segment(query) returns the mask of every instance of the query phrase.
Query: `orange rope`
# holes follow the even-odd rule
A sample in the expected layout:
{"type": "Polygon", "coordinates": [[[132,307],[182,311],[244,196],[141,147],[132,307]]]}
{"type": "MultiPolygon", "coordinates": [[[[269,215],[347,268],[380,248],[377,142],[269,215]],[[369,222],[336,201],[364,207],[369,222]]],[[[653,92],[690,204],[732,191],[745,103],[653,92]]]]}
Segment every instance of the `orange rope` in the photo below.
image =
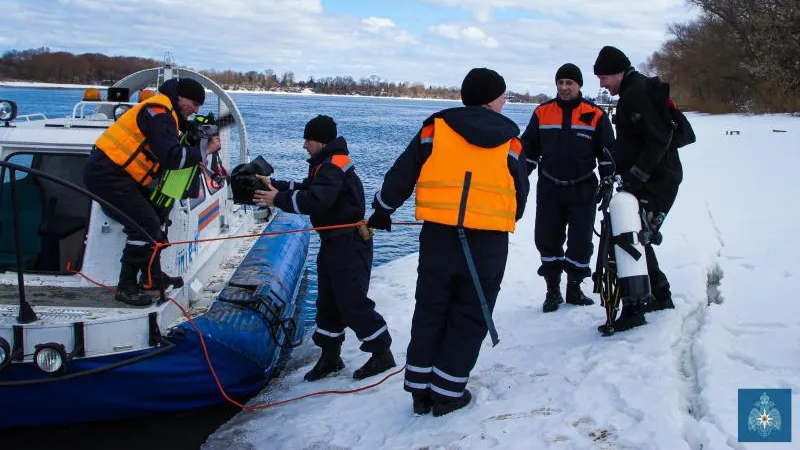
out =
{"type": "MultiPolygon", "coordinates": [[[[153,249],[147,269],[147,287],[153,287],[152,271],[152,267],[160,249],[167,246],[182,244],[200,243],[225,240],[247,238],[268,236],[306,232],[331,230],[351,227],[355,227],[368,224],[364,221],[361,221],[352,223],[315,227],[259,233],[241,235],[193,240],[189,240],[172,242],[156,242],[153,249]]],[[[422,225],[422,222],[393,222],[394,225],[422,225]]]]}
{"type": "Polygon", "coordinates": [[[194,240],[179,241],[168,243],[156,243],[156,247],[164,247],[172,245],[183,244],[208,242],[222,240],[267,236],[287,234],[303,232],[320,231],[359,226],[367,223],[363,221],[337,225],[324,226],[307,228],[278,231],[232,236],[213,238],[209,238],[194,240]]]}
{"type": "Polygon", "coordinates": [[[228,402],[244,410],[253,411],[262,410],[307,398],[314,396],[329,394],[346,394],[355,393],[375,387],[403,371],[405,367],[387,375],[381,380],[375,383],[355,389],[349,390],[330,390],[314,392],[297,397],[269,403],[252,406],[242,404],[229,396],[225,390],[216,372],[207,349],[202,333],[193,320],[186,309],[171,297],[167,297],[171,302],[177,306],[188,320],[198,335],[206,361],[220,393],[228,402]]]}
{"type": "MultiPolygon", "coordinates": [[[[209,353],[202,333],[187,310],[179,303],[171,297],[165,297],[182,311],[181,312],[197,333],[204,355],[205,359],[219,392],[226,401],[244,410],[253,411],[271,408],[315,396],[333,394],[341,395],[355,393],[374,388],[382,384],[390,378],[399,374],[405,369],[405,365],[399,369],[383,377],[380,381],[354,389],[346,390],[329,390],[314,392],[300,396],[274,402],[251,406],[240,403],[227,394],[217,374],[209,353]]],[[[187,241],[181,241],[169,243],[156,243],[148,267],[148,281],[152,287],[152,278],[151,269],[160,248],[171,245],[206,242],[232,239],[256,237],[303,232],[328,230],[366,225],[363,220],[355,223],[270,232],[215,238],[211,238],[187,241]]],[[[94,284],[115,293],[115,289],[96,281],[79,271],[71,271],[73,273],[79,275],[94,284]]],[[[393,222],[394,225],[422,225],[422,222],[393,222]]],[[[66,268],[69,272],[69,263],[66,268]]]]}
{"type": "MultiPolygon", "coordinates": [[[[311,397],[330,394],[349,394],[364,391],[376,387],[405,370],[405,365],[399,369],[383,377],[380,381],[354,389],[348,390],[329,390],[314,392],[297,397],[287,399],[269,403],[251,406],[240,403],[228,395],[223,386],[217,374],[211,359],[202,333],[187,310],[178,302],[171,297],[165,297],[176,306],[177,306],[197,333],[204,355],[207,364],[216,384],[218,390],[225,400],[234,405],[244,410],[255,411],[274,407],[311,397]]],[[[98,286],[106,289],[113,293],[117,291],[113,288],[103,284],[92,279],[80,271],[70,271],[73,273],[79,275],[90,282],[98,286]]],[[[66,269],[69,270],[69,264],[66,269]]]]}

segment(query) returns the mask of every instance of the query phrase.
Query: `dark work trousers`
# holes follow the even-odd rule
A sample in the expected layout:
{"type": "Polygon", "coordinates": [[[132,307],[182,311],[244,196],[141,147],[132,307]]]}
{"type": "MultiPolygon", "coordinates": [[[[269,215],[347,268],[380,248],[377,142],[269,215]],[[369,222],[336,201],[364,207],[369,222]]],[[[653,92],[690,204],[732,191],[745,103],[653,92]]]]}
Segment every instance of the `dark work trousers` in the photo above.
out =
{"type": "Polygon", "coordinates": [[[104,208],[104,212],[112,218],[123,224],[127,239],[121,259],[122,264],[128,264],[144,269],[148,267],[153,250],[151,238],[159,242],[166,241],[162,228],[162,220],[156,207],[150,202],[144,189],[137,184],[122,169],[110,168],[104,165],[95,165],[90,162],[84,169],[84,183],[88,190],[109,203],[121,211],[142,227],[147,234],[144,233],[110,208],[104,208]]]}
{"type": "MultiPolygon", "coordinates": [[[[671,297],[670,289],[670,285],[665,273],[660,269],[653,244],[649,244],[645,246],[645,251],[649,277],[651,286],[651,290],[657,301],[662,302],[671,297]]],[[[677,193],[677,185],[675,190],[662,195],[657,198],[651,195],[645,190],[639,193],[639,200],[641,208],[646,212],[651,211],[656,215],[659,213],[667,214],[674,203],[677,193]]],[[[663,221],[659,226],[655,231],[659,231],[663,226],[663,221]]]]}
{"type": "Polygon", "coordinates": [[[316,321],[317,328],[313,336],[313,342],[324,350],[340,347],[344,339],[344,327],[350,327],[362,343],[360,347],[362,351],[373,353],[390,348],[391,338],[385,320],[375,309],[375,303],[367,296],[371,272],[373,252],[373,240],[364,241],[354,229],[353,232],[328,238],[321,236],[321,244],[317,258],[318,280],[318,291],[316,321]]]}
{"type": "MultiPolygon", "coordinates": [[[[412,322],[411,337],[407,352],[407,360],[404,389],[412,393],[423,393],[430,389],[435,401],[447,401],[462,396],[471,371],[475,366],[482,343],[488,332],[479,301],[455,227],[425,221],[421,230],[416,301],[412,322]]],[[[465,230],[478,275],[489,309],[493,310],[503,277],[508,253],[508,232],[465,230]]]]}
{"type": "Polygon", "coordinates": [[[541,176],[537,183],[537,196],[535,230],[535,243],[541,257],[541,265],[537,273],[544,277],[560,277],[562,271],[567,272],[569,279],[582,280],[591,274],[590,261],[593,250],[592,241],[596,210],[594,198],[598,186],[596,176],[573,186],[560,186],[541,176]],[[566,253],[562,250],[566,239],[567,245],[566,253]]]}
{"type": "Polygon", "coordinates": [[[657,300],[663,301],[665,296],[668,296],[670,285],[665,273],[660,270],[659,264],[654,250],[654,246],[650,244],[645,246],[645,251],[649,278],[651,286],[651,291],[657,300]]]}

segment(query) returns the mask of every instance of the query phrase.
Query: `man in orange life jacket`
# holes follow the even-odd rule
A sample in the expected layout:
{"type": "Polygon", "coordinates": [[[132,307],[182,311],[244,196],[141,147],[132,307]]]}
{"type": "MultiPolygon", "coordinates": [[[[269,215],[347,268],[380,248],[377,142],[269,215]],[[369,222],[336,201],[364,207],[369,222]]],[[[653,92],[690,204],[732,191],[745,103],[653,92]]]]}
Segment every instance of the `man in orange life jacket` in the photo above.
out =
{"type": "Polygon", "coordinates": [[[614,174],[610,150],[614,137],[610,121],[604,111],[580,95],[583,82],[581,70],[573,64],[568,63],[561,66],[556,73],[557,98],[544,103],[536,108],[525,131],[521,137],[530,173],[538,167],[539,171],[536,194],[537,200],[535,231],[535,243],[542,259],[538,274],[546,279],[547,291],[543,305],[543,312],[554,312],[564,300],[560,290],[561,272],[567,272],[566,302],[575,305],[590,305],[595,303],[583,294],[580,283],[591,274],[590,261],[593,250],[592,239],[596,212],[594,199],[599,181],[594,173],[595,161],[599,162],[600,177],[605,177],[614,174]],[[567,250],[562,249],[566,238],[567,250]]]}
{"type": "MultiPolygon", "coordinates": [[[[682,167],[669,116],[669,105],[668,87],[656,77],[648,78],[634,69],[626,55],[620,50],[611,46],[605,46],[600,50],[594,66],[594,73],[598,76],[601,86],[608,89],[612,95],[619,95],[615,124],[617,134],[613,149],[618,173],[623,177],[623,188],[638,198],[652,229],[658,231],[676,198],[683,175],[682,167]]],[[[645,250],[649,279],[654,300],[645,305],[640,303],[624,304],[620,316],[613,324],[615,331],[623,331],[646,323],[644,312],[649,311],[674,308],[668,279],[659,266],[652,243],[645,245],[645,250]]]]}
{"type": "Polygon", "coordinates": [[[386,174],[380,191],[375,194],[373,205],[375,211],[368,221],[370,227],[390,231],[392,213],[408,199],[416,185],[416,219],[424,221],[421,231],[416,301],[408,350],[404,389],[411,393],[414,413],[440,416],[468,405],[472,397],[466,386],[470,372],[476,363],[482,342],[489,330],[459,236],[460,227],[466,236],[489,312],[493,309],[504,273],[508,251],[508,233],[514,231],[516,221],[522,216],[527,199],[529,185],[517,124],[500,113],[505,101],[505,81],[496,71],[477,67],[466,75],[461,88],[462,107],[443,110],[425,120],[421,129],[386,174]]]}
{"type": "MultiPolygon", "coordinates": [[[[346,327],[351,328],[361,342],[361,350],[372,354],[368,361],[353,373],[353,378],[362,379],[385,371],[396,365],[390,349],[391,339],[385,320],[375,309],[375,303],[367,297],[373,256],[373,241],[371,235],[361,234],[356,227],[320,231],[320,249],[317,257],[318,289],[316,324],[313,340],[323,351],[315,366],[304,376],[306,381],[314,381],[344,369],[344,364],[340,356],[346,327]]],[[[255,190],[254,203],[263,207],[274,205],[286,212],[309,215],[314,227],[348,224],[363,220],[365,212],[365,200],[363,186],[350,157],[345,139],[337,136],[336,124],[330,116],[319,115],[307,123],[304,130],[304,147],[310,155],[308,176],[301,183],[272,180],[267,190],[255,190]]]]}
{"type": "MultiPolygon", "coordinates": [[[[205,157],[198,146],[186,147],[179,143],[180,132],[188,129],[187,117],[197,113],[205,98],[205,91],[201,84],[191,79],[171,79],[161,85],[159,93],[134,106],[109,127],[97,141],[84,167],[84,183],[88,189],[123,212],[145,230],[146,235],[110,209],[106,211],[111,217],[123,224],[127,239],[121,258],[122,264],[115,299],[132,305],[145,306],[152,303],[152,298],[142,291],[157,286],[141,286],[137,279],[140,271],[144,274],[148,267],[153,249],[148,235],[159,242],[167,242],[162,227],[164,218],[159,209],[150,202],[147,188],[164,170],[185,168],[200,163],[205,157]]],[[[151,269],[154,282],[159,279],[164,286],[180,287],[184,283],[180,277],[169,277],[160,270],[160,260],[157,256],[151,269]]],[[[206,152],[210,154],[220,149],[219,137],[215,137],[208,142],[206,152]]]]}

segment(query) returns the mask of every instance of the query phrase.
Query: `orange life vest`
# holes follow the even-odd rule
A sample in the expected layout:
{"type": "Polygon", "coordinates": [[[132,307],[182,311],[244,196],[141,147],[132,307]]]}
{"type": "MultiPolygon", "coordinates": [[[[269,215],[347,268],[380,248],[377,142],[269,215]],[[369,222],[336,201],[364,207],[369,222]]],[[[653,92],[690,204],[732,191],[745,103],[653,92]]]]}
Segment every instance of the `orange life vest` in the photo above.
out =
{"type": "Polygon", "coordinates": [[[442,118],[435,118],[434,124],[424,127],[421,134],[422,143],[432,142],[432,152],[422,167],[416,186],[416,219],[454,226],[459,225],[467,174],[470,173],[462,224],[464,228],[513,232],[515,228],[516,202],[516,192],[513,179],[508,169],[507,160],[509,156],[519,158],[522,148],[519,140],[514,138],[494,148],[485,148],[472,145],[456,132],[442,118]]]}
{"type": "Polygon", "coordinates": [[[118,166],[125,170],[139,185],[146,186],[154,179],[159,167],[159,162],[152,152],[146,138],[138,126],[137,121],[138,114],[142,108],[150,106],[162,107],[171,113],[174,119],[176,127],[176,133],[179,133],[178,123],[178,117],[168,96],[162,94],[158,94],[132,107],[116,120],[100,137],[94,145],[118,166]]]}

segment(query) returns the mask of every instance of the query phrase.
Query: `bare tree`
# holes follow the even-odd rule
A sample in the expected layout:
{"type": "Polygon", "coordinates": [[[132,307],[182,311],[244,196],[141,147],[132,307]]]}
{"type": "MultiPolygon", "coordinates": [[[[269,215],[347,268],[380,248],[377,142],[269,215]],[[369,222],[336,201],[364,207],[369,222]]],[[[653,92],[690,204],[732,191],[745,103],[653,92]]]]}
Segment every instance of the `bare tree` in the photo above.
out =
{"type": "Polygon", "coordinates": [[[709,112],[743,111],[758,112],[800,111],[800,35],[800,0],[686,0],[690,4],[699,7],[703,12],[699,18],[687,24],[675,24],[670,27],[670,39],[647,62],[655,72],[672,83],[673,92],[687,100],[695,108],[709,112]]]}

